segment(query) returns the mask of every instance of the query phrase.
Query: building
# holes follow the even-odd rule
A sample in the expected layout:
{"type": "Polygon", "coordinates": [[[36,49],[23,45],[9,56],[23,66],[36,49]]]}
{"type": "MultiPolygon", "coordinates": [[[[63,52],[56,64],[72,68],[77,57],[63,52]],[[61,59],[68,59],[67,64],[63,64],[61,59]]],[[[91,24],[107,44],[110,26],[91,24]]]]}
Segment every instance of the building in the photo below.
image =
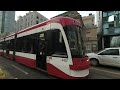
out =
{"type": "Polygon", "coordinates": [[[99,42],[98,46],[98,50],[105,49],[103,48],[116,47],[120,47],[120,11],[97,11],[97,15],[98,27],[98,34],[97,32],[98,36],[98,44],[99,42]]]}
{"type": "Polygon", "coordinates": [[[32,26],[42,22],[48,20],[48,19],[36,11],[31,12],[25,13],[27,14],[22,17],[23,16],[19,16],[19,18],[16,22],[16,32],[17,32],[24,29],[32,26]]]}
{"type": "Polygon", "coordinates": [[[90,12],[89,16],[86,16],[82,17],[83,22],[85,27],[88,28],[86,27],[90,28],[88,27],[93,27],[95,24],[95,19],[94,14],[93,16],[90,12]]]}
{"type": "Polygon", "coordinates": [[[1,36],[15,31],[15,11],[0,11],[0,32],[1,36]]]}
{"type": "Polygon", "coordinates": [[[81,22],[81,26],[83,27],[84,25],[82,20],[82,16],[76,11],[67,11],[67,12],[60,14],[51,18],[51,19],[57,17],[62,16],[66,17],[70,17],[77,20],[77,21],[81,22]]]}
{"type": "Polygon", "coordinates": [[[88,15],[90,16],[86,16],[82,17],[83,22],[84,24],[83,31],[85,35],[84,39],[83,37],[85,51],[86,53],[95,52],[97,51],[97,26],[95,24],[95,16],[91,14],[88,15]]]}

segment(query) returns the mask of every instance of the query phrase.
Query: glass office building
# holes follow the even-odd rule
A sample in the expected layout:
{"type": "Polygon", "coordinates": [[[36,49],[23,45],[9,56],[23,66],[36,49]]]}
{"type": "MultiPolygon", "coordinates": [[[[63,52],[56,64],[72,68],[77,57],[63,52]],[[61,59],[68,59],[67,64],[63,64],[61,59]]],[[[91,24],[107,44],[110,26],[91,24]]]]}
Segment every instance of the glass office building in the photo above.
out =
{"type": "Polygon", "coordinates": [[[106,48],[113,47],[120,47],[120,11],[98,11],[97,14],[98,12],[98,17],[96,18],[100,19],[98,21],[98,29],[99,27],[98,31],[99,29],[98,34],[98,41],[99,47],[98,45],[99,50],[106,48]]]}
{"type": "Polygon", "coordinates": [[[10,32],[15,32],[15,11],[0,11],[0,34],[10,32]]]}

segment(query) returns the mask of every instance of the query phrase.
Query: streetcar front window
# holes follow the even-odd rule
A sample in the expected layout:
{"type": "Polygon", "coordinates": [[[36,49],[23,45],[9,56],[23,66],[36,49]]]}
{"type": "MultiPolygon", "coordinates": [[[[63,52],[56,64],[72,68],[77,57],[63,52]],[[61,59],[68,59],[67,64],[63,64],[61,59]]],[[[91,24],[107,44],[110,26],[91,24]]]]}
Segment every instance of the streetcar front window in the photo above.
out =
{"type": "Polygon", "coordinates": [[[68,26],[64,27],[64,28],[68,41],[71,52],[73,58],[82,58],[84,56],[83,53],[83,45],[81,32],[81,28],[78,26],[68,26]]]}

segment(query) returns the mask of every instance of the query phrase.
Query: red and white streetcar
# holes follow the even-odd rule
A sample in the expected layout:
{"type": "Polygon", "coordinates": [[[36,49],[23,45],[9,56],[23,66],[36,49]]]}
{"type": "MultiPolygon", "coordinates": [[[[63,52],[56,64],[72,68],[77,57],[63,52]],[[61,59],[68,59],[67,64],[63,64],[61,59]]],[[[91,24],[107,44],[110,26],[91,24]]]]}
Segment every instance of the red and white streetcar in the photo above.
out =
{"type": "Polygon", "coordinates": [[[0,39],[0,55],[8,58],[17,62],[25,65],[31,68],[40,69],[45,71],[49,74],[54,76],[66,79],[77,78],[83,78],[89,75],[89,71],[90,63],[88,59],[88,58],[85,57],[83,47],[82,32],[81,23],[71,18],[67,17],[58,17],[38,24],[28,28],[20,31],[16,33],[0,39]]]}

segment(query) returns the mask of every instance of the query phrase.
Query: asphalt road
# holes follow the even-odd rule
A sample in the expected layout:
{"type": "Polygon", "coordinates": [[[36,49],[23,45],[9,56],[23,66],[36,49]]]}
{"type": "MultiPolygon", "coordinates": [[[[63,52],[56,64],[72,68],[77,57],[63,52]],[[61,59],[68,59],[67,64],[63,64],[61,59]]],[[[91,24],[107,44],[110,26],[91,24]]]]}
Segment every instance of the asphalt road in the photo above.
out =
{"type": "Polygon", "coordinates": [[[88,78],[93,79],[120,79],[120,68],[116,67],[108,66],[99,65],[98,67],[91,67],[90,70],[90,77],[88,78]]]}
{"type": "Polygon", "coordinates": [[[25,66],[14,61],[1,57],[0,58],[0,67],[7,73],[6,78],[7,79],[58,79],[55,77],[51,76],[46,73],[39,70],[32,69],[25,66]]]}
{"type": "MultiPolygon", "coordinates": [[[[1,68],[5,71],[7,72],[7,76],[6,79],[59,79],[59,78],[52,76],[48,75],[48,74],[41,71],[29,68],[23,65],[11,60],[1,57],[0,58],[0,68],[1,68]]],[[[90,73],[88,77],[88,79],[119,79],[120,77],[120,68],[111,67],[105,66],[100,66],[98,67],[91,67],[90,69],[90,73]]]]}

